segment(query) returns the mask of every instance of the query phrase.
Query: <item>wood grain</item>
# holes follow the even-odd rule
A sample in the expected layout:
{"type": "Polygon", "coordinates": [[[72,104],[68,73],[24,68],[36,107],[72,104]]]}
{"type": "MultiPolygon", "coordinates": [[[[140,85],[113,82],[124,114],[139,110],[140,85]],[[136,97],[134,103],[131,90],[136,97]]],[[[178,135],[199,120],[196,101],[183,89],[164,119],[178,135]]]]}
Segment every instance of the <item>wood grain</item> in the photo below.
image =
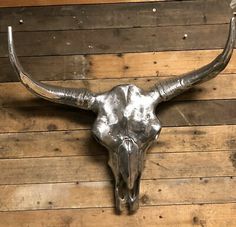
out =
{"type": "MultiPolygon", "coordinates": [[[[90,129],[95,119],[95,115],[90,112],[81,110],[74,108],[64,107],[60,105],[53,105],[49,102],[49,106],[45,105],[43,107],[39,106],[34,106],[30,107],[26,106],[19,107],[0,108],[0,132],[19,132],[42,131],[65,130],[90,129]]],[[[236,100],[215,100],[213,101],[200,101],[170,102],[159,105],[157,109],[157,115],[163,126],[181,126],[210,125],[231,125],[236,123],[236,100]]]]}
{"type": "Polygon", "coordinates": [[[139,2],[143,2],[162,1],[167,1],[165,0],[33,0],[35,1],[27,0],[17,0],[19,1],[13,0],[1,0],[0,7],[13,7],[32,6],[38,6],[57,5],[64,5],[83,4],[93,4],[112,3],[120,3],[139,2]]]}
{"type": "MultiPolygon", "coordinates": [[[[163,52],[141,53],[113,54],[90,55],[58,56],[30,57],[24,57],[20,58],[22,64],[27,72],[33,76],[33,78],[40,80],[62,80],[91,79],[134,78],[155,76],[158,77],[165,77],[175,75],[179,75],[199,68],[211,62],[222,50],[197,50],[195,51],[171,51],[163,52]]],[[[7,58],[0,58],[0,82],[16,82],[18,79],[13,70],[7,58]]],[[[224,74],[236,73],[236,64],[233,63],[236,61],[236,54],[234,53],[230,62],[224,72],[224,74]]]]}
{"type": "MultiPolygon", "coordinates": [[[[7,160],[9,159],[0,160],[0,169],[1,173],[0,178],[0,184],[8,185],[15,184],[32,184],[45,183],[74,182],[81,181],[85,182],[96,181],[105,181],[113,179],[112,174],[109,174],[107,163],[108,161],[108,156],[82,156],[78,157],[39,158],[7,160]]],[[[234,156],[236,157],[236,153],[226,152],[196,152],[192,153],[176,153],[154,154],[147,154],[146,166],[141,179],[157,179],[199,177],[210,177],[215,176],[219,177],[228,176],[236,176],[236,172],[234,156]]]]}
{"type": "Polygon", "coordinates": [[[236,220],[235,213],[236,205],[232,203],[227,204],[216,204],[194,205],[177,205],[163,206],[141,207],[137,213],[131,216],[125,214],[121,216],[114,215],[114,210],[110,208],[96,209],[97,208],[85,209],[55,210],[39,211],[9,212],[1,212],[0,215],[1,220],[0,227],[17,227],[19,226],[26,227],[62,226],[79,227],[97,227],[98,223],[100,227],[108,227],[112,222],[112,226],[117,227],[125,226],[125,225],[141,227],[171,226],[172,227],[177,226],[188,227],[194,225],[213,227],[234,226],[236,220]]]}
{"type": "MultiPolygon", "coordinates": [[[[235,88],[236,84],[236,74],[223,74],[206,83],[197,86],[193,88],[181,95],[174,100],[203,100],[232,99],[236,99],[236,92],[235,88]]],[[[45,82],[48,84],[54,84],[63,87],[85,88],[89,89],[94,92],[99,93],[111,90],[114,87],[120,84],[134,84],[139,87],[145,90],[148,90],[154,87],[155,84],[164,78],[150,78],[145,78],[118,79],[102,79],[84,80],[80,81],[76,80],[65,81],[45,82]]],[[[48,105],[50,103],[38,98],[34,95],[29,92],[22,84],[18,83],[0,83],[0,107],[20,107],[41,106],[48,105]]]]}
{"type": "MultiPolygon", "coordinates": [[[[17,52],[19,56],[69,55],[84,54],[124,53],[131,52],[145,52],[179,50],[215,49],[224,47],[227,39],[228,28],[228,24],[221,24],[219,25],[201,25],[179,26],[176,30],[176,26],[145,28],[104,29],[90,30],[55,31],[33,32],[17,32],[14,34],[17,52]],[[188,34],[188,38],[183,40],[184,34],[188,34]]],[[[7,44],[7,37],[5,33],[0,33],[0,39],[2,40],[2,44],[0,47],[0,57],[5,57],[8,55],[7,44]]]]}
{"type": "Polygon", "coordinates": [[[49,103],[33,96],[19,83],[7,59],[7,43],[6,28],[10,23],[15,31],[16,48],[25,69],[36,79],[59,85],[88,88],[97,92],[103,92],[120,83],[133,83],[147,90],[160,79],[178,75],[198,68],[210,62],[219,54],[226,41],[230,14],[229,0],[172,1],[106,0],[72,1],[44,0],[30,1],[26,0],[14,1],[2,0],[0,7],[26,5],[76,4],[71,6],[4,8],[0,9],[0,112],[0,227],[49,227],[106,226],[221,226],[234,226],[236,220],[235,211],[236,191],[236,143],[235,136],[236,130],[235,53],[230,63],[223,73],[215,79],[198,86],[171,102],[162,104],[157,109],[157,114],[164,127],[158,140],[149,151],[141,185],[140,203],[141,207],[135,215],[116,216],[114,210],[113,177],[107,165],[107,151],[93,139],[90,130],[95,117],[92,113],[49,103]],[[184,34],[188,34],[187,39],[183,39],[184,34]]]}
{"type": "MultiPolygon", "coordinates": [[[[0,198],[1,202],[0,207],[0,211],[10,211],[51,209],[84,208],[95,208],[114,207],[113,192],[113,184],[109,181],[105,182],[87,182],[69,183],[47,184],[10,185],[6,185],[0,186],[0,198]]],[[[236,177],[220,177],[216,178],[203,178],[174,179],[152,180],[143,180],[141,183],[140,206],[149,206],[177,204],[188,204],[211,203],[227,203],[234,202],[236,198],[236,193],[234,189],[236,186],[236,177]]]]}
{"type": "Polygon", "coordinates": [[[72,6],[34,7],[0,9],[1,20],[0,21],[0,31],[5,32],[8,25],[13,26],[15,31],[32,31],[55,30],[89,29],[114,28],[152,27],[159,26],[182,25],[205,24],[215,24],[228,23],[232,14],[229,5],[231,0],[221,1],[216,0],[206,1],[201,0],[199,1],[185,1],[184,3],[179,1],[155,2],[135,3],[115,4],[78,5],[72,6]],[[18,22],[23,19],[23,23],[18,22]],[[42,23],[43,21],[47,21],[47,23],[42,23]]]}
{"type": "MultiPolygon", "coordinates": [[[[36,157],[54,157],[90,155],[107,155],[106,149],[99,145],[92,136],[90,130],[79,130],[77,131],[61,131],[18,133],[6,133],[0,134],[0,159],[36,157]]],[[[183,127],[173,127],[163,128],[157,143],[152,146],[148,152],[154,154],[154,153],[203,152],[213,152],[229,151],[233,152],[236,148],[236,143],[235,139],[236,129],[236,125],[223,125],[221,126],[205,126],[183,127]]]]}

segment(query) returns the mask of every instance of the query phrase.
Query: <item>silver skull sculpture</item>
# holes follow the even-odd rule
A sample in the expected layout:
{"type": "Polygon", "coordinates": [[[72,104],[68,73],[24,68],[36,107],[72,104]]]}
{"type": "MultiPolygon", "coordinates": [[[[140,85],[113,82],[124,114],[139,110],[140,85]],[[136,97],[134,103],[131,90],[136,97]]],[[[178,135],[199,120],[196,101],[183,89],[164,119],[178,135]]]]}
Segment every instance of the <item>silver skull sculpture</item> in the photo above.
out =
{"type": "Polygon", "coordinates": [[[106,147],[109,152],[109,165],[114,175],[115,181],[115,191],[116,207],[117,211],[123,211],[124,205],[128,205],[130,212],[136,211],[139,206],[139,191],[141,175],[144,168],[145,156],[147,149],[154,143],[161,131],[161,124],[155,114],[156,107],[160,103],[171,99],[187,90],[195,85],[206,81],[218,75],[227,65],[232,55],[234,46],[235,36],[235,17],[233,16],[230,22],[230,28],[227,42],[223,51],[217,58],[207,65],[197,70],[185,74],[181,76],[159,82],[149,91],[144,91],[132,84],[118,85],[108,92],[100,94],[95,94],[86,89],[70,88],[64,88],[43,83],[32,79],[23,69],[19,62],[15,52],[11,27],[8,28],[8,43],[10,60],[19,78],[26,88],[35,94],[47,100],[80,108],[93,111],[98,114],[92,129],[93,134],[99,143],[106,147]]]}

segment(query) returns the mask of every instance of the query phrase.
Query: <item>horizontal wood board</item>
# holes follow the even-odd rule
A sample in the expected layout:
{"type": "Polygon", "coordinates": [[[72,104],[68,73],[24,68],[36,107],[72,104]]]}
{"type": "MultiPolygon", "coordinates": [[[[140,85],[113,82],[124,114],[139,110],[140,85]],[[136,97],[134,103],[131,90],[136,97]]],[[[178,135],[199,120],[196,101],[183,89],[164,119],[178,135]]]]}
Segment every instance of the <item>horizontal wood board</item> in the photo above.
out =
{"type": "Polygon", "coordinates": [[[210,24],[228,23],[233,11],[229,8],[230,0],[223,1],[213,0],[209,1],[199,0],[197,1],[168,1],[164,1],[136,3],[112,4],[83,5],[67,6],[37,7],[27,7],[0,9],[0,31],[2,32],[6,31],[5,28],[9,25],[13,26],[15,31],[34,31],[63,30],[86,29],[119,28],[150,27],[177,25],[210,24]],[[23,19],[22,23],[19,22],[23,19]],[[47,21],[47,23],[42,22],[47,21]]]}
{"type": "Polygon", "coordinates": [[[66,1],[34,1],[34,7],[17,7],[20,6],[32,6],[32,1],[1,1],[0,7],[10,7],[0,9],[0,177],[0,227],[37,227],[54,226],[58,227],[97,226],[125,226],[233,226],[236,221],[235,208],[236,196],[235,192],[236,166],[236,107],[235,78],[236,72],[235,53],[226,69],[216,78],[192,89],[170,102],[161,104],[156,112],[162,123],[163,127],[160,137],[148,152],[145,169],[142,177],[140,197],[140,210],[132,216],[125,213],[119,216],[114,213],[113,176],[107,165],[108,156],[106,150],[94,140],[90,130],[96,116],[89,112],[54,104],[37,98],[28,92],[18,81],[9,63],[7,49],[7,25],[13,25],[17,53],[24,67],[34,78],[53,84],[69,87],[85,87],[97,93],[107,91],[119,84],[132,83],[143,89],[147,90],[160,80],[170,78],[198,68],[212,61],[222,50],[227,38],[229,19],[232,15],[228,0],[172,1],[125,1],[121,0],[103,1],[90,0],[66,1]],[[41,7],[45,5],[61,5],[41,7]],[[186,33],[188,38],[183,38],[186,33]]]}
{"type": "MultiPolygon", "coordinates": [[[[1,3],[0,7],[13,7],[32,6],[37,6],[44,5],[42,6],[55,5],[65,5],[70,4],[68,5],[79,4],[96,4],[115,3],[123,3],[136,2],[140,2],[165,1],[169,1],[167,0],[36,0],[32,2],[31,0],[2,0],[1,3]]],[[[187,1],[189,0],[185,0],[187,1]]]]}

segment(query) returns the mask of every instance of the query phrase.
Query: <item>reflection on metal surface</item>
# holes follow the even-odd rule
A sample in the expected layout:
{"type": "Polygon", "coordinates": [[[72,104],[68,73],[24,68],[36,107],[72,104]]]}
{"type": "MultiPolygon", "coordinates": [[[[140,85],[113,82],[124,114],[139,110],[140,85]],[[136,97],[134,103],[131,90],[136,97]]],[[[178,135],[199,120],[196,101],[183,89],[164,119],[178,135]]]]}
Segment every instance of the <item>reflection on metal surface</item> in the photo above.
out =
{"type": "Polygon", "coordinates": [[[144,166],[146,151],[154,142],[160,133],[161,129],[161,124],[155,114],[155,110],[158,104],[164,101],[167,101],[187,90],[193,86],[208,80],[219,74],[227,65],[232,55],[235,38],[235,16],[231,19],[228,39],[223,52],[214,60],[209,64],[199,69],[175,78],[169,79],[156,84],[150,91],[144,91],[137,87],[130,84],[117,86],[108,92],[100,94],[94,94],[87,89],[65,88],[45,84],[31,78],[27,73],[25,73],[17,58],[14,48],[11,26],[8,30],[9,54],[10,59],[13,66],[22,83],[32,92],[37,95],[50,101],[74,106],[85,109],[92,110],[98,114],[92,130],[93,133],[98,142],[105,146],[109,152],[109,164],[115,177],[115,195],[117,211],[122,211],[124,205],[129,205],[130,212],[136,211],[139,206],[139,189],[141,176],[144,166]]]}
{"type": "Polygon", "coordinates": [[[233,10],[236,6],[236,0],[232,0],[230,4],[230,6],[233,10]]]}

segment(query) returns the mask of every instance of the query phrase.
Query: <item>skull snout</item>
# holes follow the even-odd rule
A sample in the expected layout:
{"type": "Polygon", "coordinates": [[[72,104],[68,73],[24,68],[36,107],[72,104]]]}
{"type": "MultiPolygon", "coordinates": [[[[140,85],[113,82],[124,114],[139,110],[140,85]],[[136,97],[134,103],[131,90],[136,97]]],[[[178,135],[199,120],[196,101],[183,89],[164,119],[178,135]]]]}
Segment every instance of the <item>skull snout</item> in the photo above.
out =
{"type": "Polygon", "coordinates": [[[119,167],[120,173],[123,179],[126,184],[128,189],[133,189],[135,182],[139,175],[140,169],[139,165],[140,157],[140,153],[139,149],[137,145],[132,139],[128,138],[129,139],[125,139],[119,147],[118,153],[119,158],[118,159],[119,163],[119,167]]]}

